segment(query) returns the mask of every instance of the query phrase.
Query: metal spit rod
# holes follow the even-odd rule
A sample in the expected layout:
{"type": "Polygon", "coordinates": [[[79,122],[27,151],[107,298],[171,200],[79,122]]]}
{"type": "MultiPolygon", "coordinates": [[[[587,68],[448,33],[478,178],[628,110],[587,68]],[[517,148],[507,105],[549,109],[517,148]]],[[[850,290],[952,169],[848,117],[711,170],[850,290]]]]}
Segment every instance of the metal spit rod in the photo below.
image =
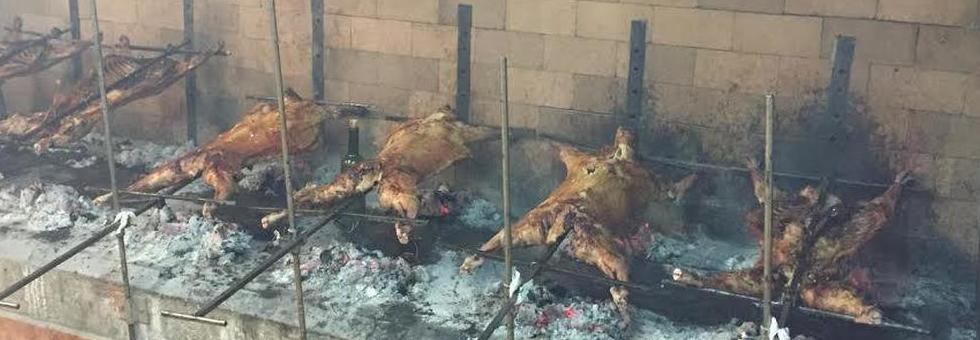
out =
{"type": "MultiPolygon", "coordinates": [[[[508,82],[508,57],[502,57],[500,63],[501,122],[501,149],[502,155],[501,159],[502,173],[502,210],[504,229],[504,241],[505,269],[503,277],[504,297],[505,304],[510,300],[513,267],[512,256],[512,249],[513,245],[511,219],[509,170],[510,172],[509,141],[509,105],[508,82]]],[[[506,339],[513,340],[515,328],[513,311],[508,311],[506,317],[506,326],[507,330],[506,339]]]]}
{"type": "MultiPolygon", "coordinates": [[[[206,55],[208,54],[216,56],[232,56],[231,52],[221,49],[214,51],[208,51],[192,49],[176,49],[171,52],[173,54],[200,55],[206,55]]],[[[126,49],[138,51],[159,52],[166,52],[168,48],[164,47],[147,46],[137,45],[129,45],[124,47],[115,45],[103,45],[106,47],[116,49],[126,49]]]]}
{"type": "MultiPolygon", "coordinates": [[[[542,270],[558,274],[571,276],[601,284],[622,286],[640,292],[652,292],[661,291],[663,286],[667,285],[690,290],[694,290],[716,295],[727,296],[749,301],[758,306],[761,305],[761,300],[754,297],[712,288],[692,287],[670,280],[660,281],[661,287],[656,287],[649,285],[623,281],[576,271],[556,266],[545,265],[542,270]]],[[[437,241],[436,246],[470,254],[474,254],[500,262],[504,261],[503,256],[451,244],[441,241],[437,241]]],[[[805,307],[799,307],[798,310],[804,313],[854,322],[854,317],[852,316],[805,307]]],[[[887,320],[878,325],[868,325],[874,327],[887,328],[925,334],[931,333],[927,330],[917,327],[905,325],[887,320]]],[[[531,266],[540,262],[515,259],[514,263],[526,266],[531,266]]],[[[775,300],[774,305],[779,306],[779,302],[775,300]]]]}
{"type": "Polygon", "coordinates": [[[294,277],[295,301],[297,312],[297,317],[300,333],[300,339],[304,340],[307,338],[306,331],[306,316],[302,280],[301,260],[298,245],[302,243],[302,239],[298,237],[298,230],[296,229],[292,182],[289,149],[289,138],[286,107],[284,96],[284,82],[282,72],[282,65],[280,52],[278,26],[276,8],[276,0],[269,0],[269,9],[270,30],[275,66],[276,95],[278,104],[279,120],[279,131],[281,143],[281,159],[285,183],[287,214],[289,231],[297,242],[296,246],[292,253],[292,265],[294,277]]]}
{"type": "Polygon", "coordinates": [[[774,95],[770,93],[765,95],[766,106],[765,107],[765,166],[764,174],[766,185],[764,208],[763,257],[763,278],[762,282],[763,286],[762,309],[762,334],[767,337],[772,314],[771,306],[772,296],[772,249],[773,191],[773,162],[772,155],[773,147],[774,95]]]}
{"type": "Polygon", "coordinates": [[[55,39],[67,32],[66,31],[56,28],[50,33],[46,34],[39,34],[39,38],[16,47],[4,52],[3,54],[0,54],[0,62],[5,62],[24,51],[34,46],[47,43],[48,40],[55,39]]]}
{"type": "MultiPolygon", "coordinates": [[[[118,187],[114,157],[111,126],[111,118],[104,72],[104,57],[101,44],[102,35],[99,26],[97,0],[91,0],[92,22],[95,39],[94,49],[96,53],[96,64],[100,101],[104,131],[104,139],[105,153],[112,194],[112,211],[117,214],[121,212],[118,197],[118,187]]],[[[124,320],[127,324],[128,339],[136,339],[136,328],[134,307],[128,269],[125,235],[125,225],[120,225],[116,234],[120,265],[120,273],[123,285],[125,304],[124,320]]]]}
{"type": "MultiPolygon", "coordinates": [[[[127,45],[123,46],[116,44],[102,44],[102,48],[119,49],[125,49],[137,51],[158,52],[164,52],[169,51],[167,47],[150,46],[142,45],[127,45]]],[[[187,54],[191,55],[196,54],[211,54],[217,56],[232,56],[231,52],[224,50],[212,51],[208,51],[193,49],[177,49],[171,52],[174,54],[187,54]]],[[[22,30],[17,30],[10,27],[3,27],[7,31],[18,32],[34,36],[46,36],[46,34],[38,32],[22,30]]],[[[69,31],[58,29],[60,33],[59,35],[69,31]]],[[[274,101],[274,98],[269,99],[274,101]]]]}
{"type": "MultiPolygon", "coordinates": [[[[643,161],[684,168],[707,169],[725,172],[736,172],[749,173],[748,169],[744,167],[719,165],[706,163],[646,155],[640,155],[643,161]]],[[[532,130],[517,129],[524,133],[519,136],[539,137],[556,141],[561,143],[565,143],[586,150],[597,150],[597,148],[565,140],[557,137],[539,133],[532,130]]],[[[840,179],[835,179],[835,183],[857,186],[880,188],[887,188],[891,184],[865,181],[840,179]]],[[[819,181],[823,177],[787,172],[773,172],[774,177],[819,181]]],[[[397,116],[366,115],[359,118],[364,119],[373,119],[391,121],[405,121],[410,118],[397,116]]],[[[365,104],[353,103],[333,103],[316,101],[317,105],[338,106],[347,106],[368,108],[369,106],[365,104]]],[[[270,101],[275,99],[274,98],[248,95],[246,99],[270,101]]],[[[923,189],[908,188],[907,191],[927,191],[923,189]]],[[[518,134],[511,133],[512,138],[518,134]]],[[[471,125],[482,126],[482,125],[471,124],[471,125]]]]}
{"type": "Polygon", "coordinates": [[[340,217],[340,212],[347,208],[351,204],[349,199],[344,201],[336,208],[332,214],[328,214],[323,220],[312,227],[301,232],[288,243],[266,258],[261,264],[233,283],[230,287],[192,314],[188,314],[165,311],[160,314],[169,317],[192,321],[200,321],[214,324],[225,325],[222,323],[205,321],[214,319],[210,319],[202,320],[201,318],[206,316],[270,267],[275,264],[286,255],[303,244],[306,240],[324,227],[330,222],[340,217]]]}
{"type": "MultiPolygon", "coordinates": [[[[145,193],[133,191],[119,190],[119,194],[156,198],[169,199],[201,203],[208,203],[225,206],[232,206],[251,210],[275,212],[281,211],[285,208],[277,207],[255,206],[237,204],[237,201],[212,199],[180,195],[173,195],[150,193],[145,193]]],[[[373,221],[394,223],[398,222],[416,225],[423,225],[429,222],[423,219],[417,219],[361,213],[346,212],[340,212],[340,216],[359,218],[373,221]]],[[[294,209],[295,213],[310,215],[323,215],[333,213],[331,210],[317,209],[294,209]]],[[[87,186],[84,190],[95,191],[108,192],[110,189],[87,186]]]]}

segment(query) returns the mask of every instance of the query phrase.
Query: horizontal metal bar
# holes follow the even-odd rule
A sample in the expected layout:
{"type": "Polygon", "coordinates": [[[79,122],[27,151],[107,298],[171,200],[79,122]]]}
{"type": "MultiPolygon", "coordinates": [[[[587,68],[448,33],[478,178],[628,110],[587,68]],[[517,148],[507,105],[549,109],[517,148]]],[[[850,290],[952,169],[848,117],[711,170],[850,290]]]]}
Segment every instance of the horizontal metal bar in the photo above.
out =
{"type": "MultiPolygon", "coordinates": [[[[113,49],[119,49],[140,51],[161,52],[166,52],[169,50],[165,47],[146,46],[136,45],[128,45],[124,46],[118,45],[103,44],[102,47],[113,49]]],[[[221,49],[214,51],[193,50],[181,49],[177,49],[170,52],[173,54],[198,54],[200,55],[211,54],[215,56],[232,56],[231,52],[221,49]]]]}
{"type": "MultiPolygon", "coordinates": [[[[33,145],[28,143],[0,138],[0,145],[4,146],[20,148],[24,148],[33,150],[33,145]]],[[[86,153],[88,150],[82,147],[51,147],[47,150],[51,151],[65,153],[72,153],[76,154],[81,153],[86,153]]]]}
{"type": "Polygon", "coordinates": [[[13,309],[20,309],[21,305],[18,303],[8,302],[4,301],[0,301],[0,307],[3,307],[13,309]]]}
{"type": "MultiPolygon", "coordinates": [[[[232,206],[251,210],[277,212],[286,209],[283,207],[273,207],[259,206],[239,205],[236,201],[212,199],[180,195],[172,195],[120,190],[118,192],[122,194],[137,196],[177,200],[202,203],[210,203],[227,206],[232,206]]],[[[407,218],[362,213],[342,212],[338,212],[341,216],[358,218],[375,221],[395,223],[397,222],[418,225],[424,225],[428,223],[428,220],[407,218]]],[[[336,213],[335,211],[322,209],[295,209],[296,213],[308,215],[327,215],[336,213]]],[[[112,192],[109,189],[96,187],[86,186],[85,191],[112,192]]]]}
{"type": "MultiPolygon", "coordinates": [[[[141,51],[165,52],[169,50],[165,47],[163,47],[140,45],[130,45],[108,44],[102,44],[102,47],[113,49],[125,49],[141,51]]],[[[212,53],[216,56],[232,56],[231,52],[223,50],[215,51],[189,50],[180,49],[170,52],[174,54],[210,54],[212,53]]],[[[49,34],[24,30],[19,30],[9,27],[4,27],[5,30],[11,32],[17,32],[35,36],[45,36],[49,34]]],[[[58,29],[59,35],[69,31],[67,30],[58,29]]]]}
{"type": "MultiPolygon", "coordinates": [[[[641,161],[656,163],[685,168],[692,168],[709,169],[719,171],[741,172],[748,173],[750,169],[743,167],[718,165],[691,161],[687,161],[647,155],[638,155],[641,161]]],[[[882,188],[889,188],[891,184],[852,180],[834,178],[835,183],[848,184],[846,185],[882,188]]],[[[592,151],[600,150],[594,147],[552,136],[544,134],[539,134],[539,137],[551,140],[585,150],[592,151]]],[[[790,178],[817,181],[823,180],[821,176],[816,176],[785,172],[773,172],[775,177],[790,178]]],[[[924,189],[916,188],[912,187],[905,190],[914,191],[927,191],[924,189]]]]}
{"type": "Polygon", "coordinates": [[[4,26],[2,30],[9,32],[23,33],[31,36],[57,39],[66,33],[70,32],[70,30],[56,27],[51,29],[51,33],[43,33],[39,32],[20,29],[21,30],[8,26],[4,26]]]}
{"type": "MultiPolygon", "coordinates": [[[[318,100],[314,100],[313,102],[319,105],[326,106],[345,106],[365,108],[369,108],[372,106],[368,104],[348,102],[336,103],[326,101],[318,100]]],[[[246,95],[245,98],[250,100],[265,101],[277,101],[277,97],[266,96],[246,95]]]]}
{"type": "MultiPolygon", "coordinates": [[[[10,32],[24,33],[25,34],[35,36],[46,36],[50,33],[43,33],[35,31],[19,29],[7,26],[3,26],[4,30],[10,32]]],[[[57,35],[59,36],[66,32],[70,32],[70,29],[55,28],[52,30],[57,30],[58,34],[57,35]]]]}
{"type": "Polygon", "coordinates": [[[162,316],[167,317],[189,321],[192,321],[221,326],[227,326],[227,321],[225,320],[214,319],[205,317],[197,316],[174,312],[164,310],[160,312],[162,316]]]}

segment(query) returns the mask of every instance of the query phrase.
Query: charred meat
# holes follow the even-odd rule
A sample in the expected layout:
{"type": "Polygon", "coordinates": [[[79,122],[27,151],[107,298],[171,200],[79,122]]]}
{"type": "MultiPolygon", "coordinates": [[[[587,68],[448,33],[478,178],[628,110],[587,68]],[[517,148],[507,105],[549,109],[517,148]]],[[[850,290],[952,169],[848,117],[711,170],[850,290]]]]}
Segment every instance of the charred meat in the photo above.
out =
{"type": "MultiPolygon", "coordinates": [[[[496,135],[492,129],[468,125],[455,119],[450,108],[446,107],[428,116],[401,123],[389,134],[376,158],[358,163],[337,176],[332,183],[316,186],[308,186],[294,193],[295,203],[301,206],[326,206],[352,196],[365,193],[377,187],[380,206],[408,218],[416,218],[421,208],[420,193],[418,185],[426,179],[440,172],[459,161],[471,156],[469,143],[491,138],[496,135]]],[[[403,244],[409,243],[412,232],[412,224],[396,223],[395,229],[398,240],[403,244]]],[[[268,227],[284,217],[284,213],[276,213],[263,218],[263,226],[268,227]]]]}
{"type": "MultiPolygon", "coordinates": [[[[635,134],[621,127],[616,133],[614,145],[592,155],[564,145],[558,145],[560,157],[566,168],[566,178],[546,199],[512,226],[513,244],[518,247],[553,244],[567,229],[571,228],[569,253],[574,257],[596,267],[605,275],[616,280],[629,281],[628,259],[632,249],[630,239],[642,231],[641,215],[649,201],[656,200],[664,201],[679,198],[692,184],[696,176],[688,176],[676,184],[668,182],[650,172],[635,160],[635,134]]],[[[610,290],[613,300],[628,325],[629,319],[627,298],[628,293],[624,286],[614,286],[610,290]]],[[[481,251],[493,251],[502,247],[504,234],[502,230],[481,247],[481,251]]],[[[482,263],[483,259],[477,254],[466,259],[459,270],[463,273],[470,272],[482,263]]]]}

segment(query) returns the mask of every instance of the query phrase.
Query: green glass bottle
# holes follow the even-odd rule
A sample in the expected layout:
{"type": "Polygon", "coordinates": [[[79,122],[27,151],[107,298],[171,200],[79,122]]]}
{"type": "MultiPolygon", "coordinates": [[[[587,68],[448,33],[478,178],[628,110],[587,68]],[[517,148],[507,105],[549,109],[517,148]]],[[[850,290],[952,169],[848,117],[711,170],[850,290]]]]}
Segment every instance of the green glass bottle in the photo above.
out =
{"type": "MultiPolygon", "coordinates": [[[[363,160],[359,152],[359,129],[356,118],[349,120],[348,133],[348,148],[347,152],[342,159],[341,166],[341,171],[346,171],[363,160]]],[[[364,195],[360,195],[360,197],[355,198],[356,201],[352,203],[349,210],[353,212],[363,212],[366,208],[366,204],[364,195]]]]}

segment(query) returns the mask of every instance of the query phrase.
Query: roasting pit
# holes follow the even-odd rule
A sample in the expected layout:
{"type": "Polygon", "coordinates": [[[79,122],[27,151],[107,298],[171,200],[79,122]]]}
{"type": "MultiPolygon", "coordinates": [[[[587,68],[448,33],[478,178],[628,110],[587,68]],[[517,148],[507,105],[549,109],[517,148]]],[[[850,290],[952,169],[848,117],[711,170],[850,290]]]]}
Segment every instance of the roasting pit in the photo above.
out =
{"type": "Polygon", "coordinates": [[[541,2],[479,1],[478,6],[450,1],[252,1],[180,0],[182,7],[118,0],[50,0],[40,5],[0,1],[0,20],[13,22],[0,33],[0,211],[0,323],[31,323],[93,339],[756,339],[779,333],[782,339],[978,339],[980,138],[978,58],[973,10],[938,5],[925,15],[900,4],[813,6],[797,1],[771,5],[657,4],[575,0],[541,2]]]}
{"type": "MultiPolygon", "coordinates": [[[[434,236],[449,246],[423,241],[404,246],[398,244],[385,223],[345,221],[331,226],[303,248],[311,332],[346,338],[388,337],[418,333],[439,338],[472,335],[499,302],[493,299],[502,266],[495,263],[471,277],[457,275],[456,268],[466,254],[450,249],[475,245],[493,232],[501,217],[498,206],[472,192],[454,219],[431,222],[422,241],[434,236]]],[[[752,320],[754,308],[746,301],[666,286],[660,291],[635,293],[636,325],[628,334],[616,329],[617,313],[604,298],[606,290],[581,277],[549,271],[523,292],[517,315],[518,335],[570,339],[590,337],[619,339],[636,337],[672,339],[682,337],[725,339],[734,338],[744,323],[732,317],[752,320]]],[[[155,208],[140,216],[137,226],[128,235],[133,284],[138,289],[191,305],[199,303],[221,290],[273,247],[274,234],[254,228],[262,214],[248,214],[247,209],[222,208],[216,221],[207,221],[198,215],[199,204],[170,200],[165,210],[155,208]]],[[[43,183],[39,191],[63,200],[36,200],[38,213],[73,209],[94,215],[61,225],[44,219],[10,217],[25,205],[7,206],[4,211],[6,249],[34,249],[27,254],[8,254],[15,268],[39,263],[63,246],[73,244],[98,229],[107,214],[68,186],[101,185],[99,166],[75,167],[66,164],[78,155],[54,154],[39,162],[30,150],[5,152],[3,190],[9,197],[20,197],[19,192],[32,182],[43,183]],[[82,202],[66,209],[63,201],[82,202]]],[[[750,267],[759,253],[750,243],[711,235],[704,231],[684,236],[656,234],[647,256],[651,263],[638,265],[636,283],[658,286],[666,263],[717,271],[750,267]]],[[[228,313],[250,316],[290,325],[289,291],[290,273],[283,262],[249,285],[225,307],[228,313]]],[[[916,311],[966,304],[969,287],[923,277],[910,283],[916,287],[899,296],[894,315],[902,315],[909,322],[922,322],[916,311]]],[[[810,318],[793,329],[821,338],[858,334],[879,339],[906,338],[910,333],[895,331],[889,333],[828,318],[810,318]]],[[[69,264],[65,271],[75,278],[111,281],[113,246],[109,243],[98,245],[69,264]]],[[[253,187],[239,202],[268,202],[281,196],[281,188],[253,187]]],[[[239,183],[259,182],[275,169],[275,164],[254,166],[239,183]]],[[[313,171],[322,183],[336,173],[337,158],[313,171]]],[[[594,275],[595,270],[562,258],[554,266],[594,275]]],[[[140,141],[130,153],[146,154],[163,148],[140,141]]],[[[194,183],[178,193],[207,196],[208,188],[194,183]]],[[[953,328],[950,339],[967,338],[969,330],[953,328]]],[[[518,259],[532,260],[538,252],[534,249],[518,253],[518,259]]],[[[148,160],[149,165],[179,155],[179,151],[148,160]]],[[[950,316],[950,322],[968,315],[954,316],[954,308],[939,312],[950,316]]],[[[131,177],[140,170],[123,169],[121,178],[131,177]]]]}

